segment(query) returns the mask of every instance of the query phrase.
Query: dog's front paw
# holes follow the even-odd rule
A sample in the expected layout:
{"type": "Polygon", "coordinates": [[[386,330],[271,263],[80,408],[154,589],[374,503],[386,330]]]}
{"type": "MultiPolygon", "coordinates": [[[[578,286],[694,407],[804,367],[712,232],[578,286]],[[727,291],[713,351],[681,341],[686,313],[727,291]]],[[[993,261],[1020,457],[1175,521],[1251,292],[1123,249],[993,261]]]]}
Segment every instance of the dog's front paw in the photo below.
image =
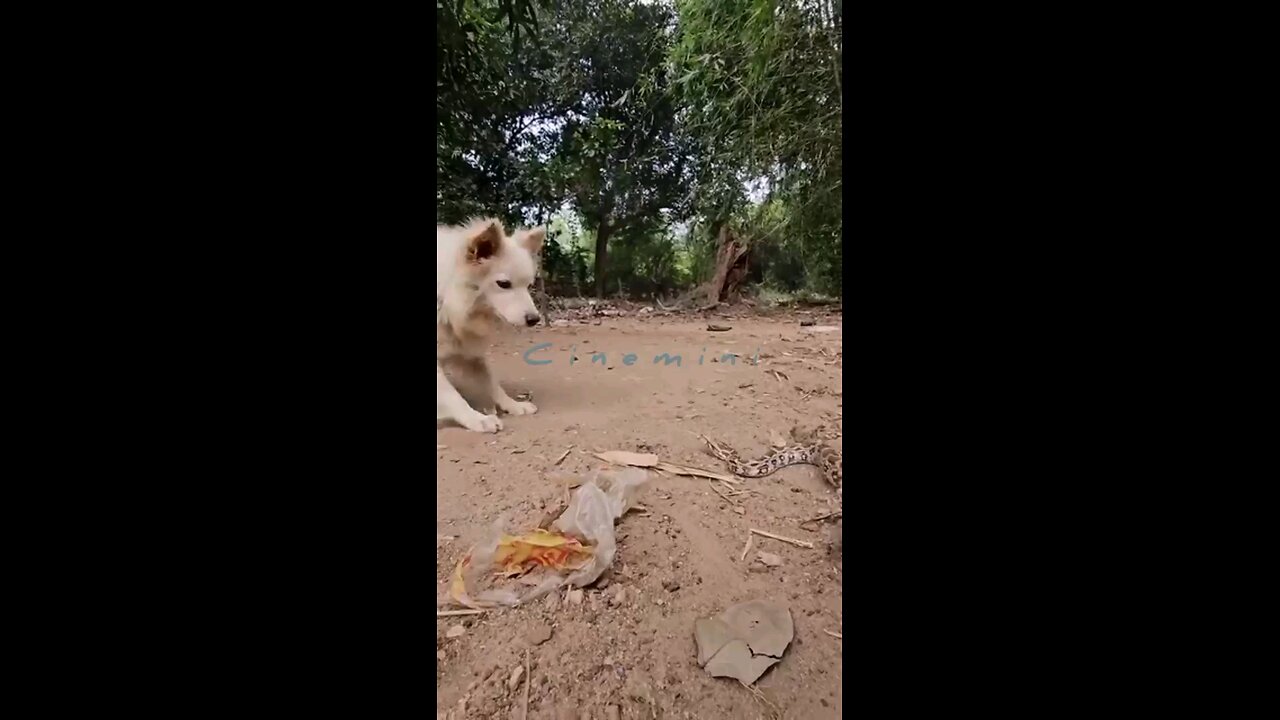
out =
{"type": "Polygon", "coordinates": [[[533,403],[521,401],[512,400],[507,403],[503,403],[500,409],[511,415],[527,415],[537,413],[537,408],[533,403]]]}
{"type": "Polygon", "coordinates": [[[460,424],[467,429],[475,432],[490,433],[495,433],[502,429],[502,423],[496,415],[484,415],[475,411],[472,415],[463,418],[459,420],[460,424]]]}

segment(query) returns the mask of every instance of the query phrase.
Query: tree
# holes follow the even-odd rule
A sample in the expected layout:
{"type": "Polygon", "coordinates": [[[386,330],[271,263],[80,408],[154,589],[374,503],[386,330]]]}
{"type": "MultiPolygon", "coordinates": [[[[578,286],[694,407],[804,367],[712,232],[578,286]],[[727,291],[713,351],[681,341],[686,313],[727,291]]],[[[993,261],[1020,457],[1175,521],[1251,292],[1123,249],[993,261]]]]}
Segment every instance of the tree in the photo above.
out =
{"type": "Polygon", "coordinates": [[[709,220],[713,237],[722,223],[736,217],[751,242],[785,246],[784,256],[798,258],[806,280],[831,288],[839,286],[839,269],[831,261],[839,258],[842,240],[842,96],[840,26],[843,5],[837,0],[680,0],[678,4],[680,33],[669,54],[681,107],[681,129],[698,147],[693,197],[696,208],[709,220]],[[768,188],[768,202],[747,209],[739,189],[745,181],[763,179],[768,188]]]}
{"type": "Polygon", "coordinates": [[[554,158],[548,168],[555,181],[555,194],[566,198],[595,234],[595,293],[602,297],[606,291],[609,241],[622,231],[644,233],[665,222],[659,211],[678,205],[684,193],[685,158],[674,130],[676,109],[670,93],[665,59],[673,33],[671,8],[630,0],[567,0],[557,5],[553,20],[544,27],[547,48],[556,55],[552,73],[553,91],[564,114],[548,132],[555,137],[554,158]]]}
{"type": "Polygon", "coordinates": [[[542,107],[546,93],[537,75],[539,64],[547,59],[537,50],[538,6],[547,7],[546,0],[437,0],[436,87],[437,118],[436,139],[437,222],[457,222],[474,215],[499,213],[508,224],[520,222],[523,208],[549,204],[546,179],[529,164],[522,134],[542,107]]]}

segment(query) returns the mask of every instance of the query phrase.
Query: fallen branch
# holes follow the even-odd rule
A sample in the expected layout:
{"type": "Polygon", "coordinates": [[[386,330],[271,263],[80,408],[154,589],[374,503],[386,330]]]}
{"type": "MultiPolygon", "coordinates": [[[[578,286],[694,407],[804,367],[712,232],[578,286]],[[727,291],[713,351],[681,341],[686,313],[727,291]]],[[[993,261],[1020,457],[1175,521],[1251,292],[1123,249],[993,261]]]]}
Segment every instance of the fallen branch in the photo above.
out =
{"type": "Polygon", "coordinates": [[[471,609],[467,610],[455,610],[437,611],[437,617],[447,617],[483,614],[486,610],[476,609],[471,609]]]}
{"type": "Polygon", "coordinates": [[[801,524],[823,520],[830,519],[842,518],[842,510],[838,510],[807,519],[801,522],[801,524]]]}
{"type": "Polygon", "coordinates": [[[751,527],[750,532],[754,534],[789,543],[798,546],[810,549],[814,548],[813,544],[809,542],[778,535],[751,527]]]}
{"type": "Polygon", "coordinates": [[[842,634],[838,633],[836,633],[826,630],[824,630],[825,633],[829,635],[838,639],[842,639],[842,634]]]}
{"type": "Polygon", "coordinates": [[[525,648],[525,688],[523,702],[523,711],[522,716],[524,720],[528,720],[528,711],[529,695],[531,680],[529,654],[529,649],[525,648]]]}
{"type": "Polygon", "coordinates": [[[750,550],[753,544],[753,537],[749,532],[748,538],[745,544],[740,558],[740,562],[744,561],[747,554],[750,550]]]}

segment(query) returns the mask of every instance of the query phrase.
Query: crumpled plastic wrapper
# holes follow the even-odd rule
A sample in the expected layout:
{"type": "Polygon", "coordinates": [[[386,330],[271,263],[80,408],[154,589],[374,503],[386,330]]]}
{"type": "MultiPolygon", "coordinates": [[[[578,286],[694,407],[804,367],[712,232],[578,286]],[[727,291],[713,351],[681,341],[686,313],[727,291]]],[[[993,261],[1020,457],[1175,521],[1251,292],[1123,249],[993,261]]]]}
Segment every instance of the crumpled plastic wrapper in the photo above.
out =
{"type": "Polygon", "coordinates": [[[573,567],[556,567],[556,562],[545,562],[535,570],[522,576],[518,581],[533,588],[521,593],[510,587],[491,586],[494,575],[506,569],[497,561],[500,555],[508,554],[513,542],[527,542],[536,537],[542,537],[546,543],[553,543],[554,535],[532,534],[516,538],[502,532],[502,521],[497,522],[456,566],[450,589],[450,598],[459,605],[479,609],[517,605],[535,599],[566,585],[581,587],[591,584],[613,563],[616,552],[614,522],[633,506],[650,477],[647,472],[634,468],[627,468],[619,471],[605,470],[595,471],[574,493],[568,507],[553,524],[553,532],[578,540],[590,553],[589,557],[579,552],[566,554],[574,559],[573,567]]]}

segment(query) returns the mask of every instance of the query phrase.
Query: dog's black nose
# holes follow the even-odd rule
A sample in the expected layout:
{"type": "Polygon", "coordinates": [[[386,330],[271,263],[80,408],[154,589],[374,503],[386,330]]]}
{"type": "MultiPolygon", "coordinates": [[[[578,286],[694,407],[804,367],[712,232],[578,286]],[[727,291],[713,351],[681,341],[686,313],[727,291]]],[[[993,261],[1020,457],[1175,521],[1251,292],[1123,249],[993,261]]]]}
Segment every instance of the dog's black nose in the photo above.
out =
{"type": "Polygon", "coordinates": [[[538,324],[541,318],[538,314],[526,314],[525,319],[527,325],[531,327],[538,324]]]}

